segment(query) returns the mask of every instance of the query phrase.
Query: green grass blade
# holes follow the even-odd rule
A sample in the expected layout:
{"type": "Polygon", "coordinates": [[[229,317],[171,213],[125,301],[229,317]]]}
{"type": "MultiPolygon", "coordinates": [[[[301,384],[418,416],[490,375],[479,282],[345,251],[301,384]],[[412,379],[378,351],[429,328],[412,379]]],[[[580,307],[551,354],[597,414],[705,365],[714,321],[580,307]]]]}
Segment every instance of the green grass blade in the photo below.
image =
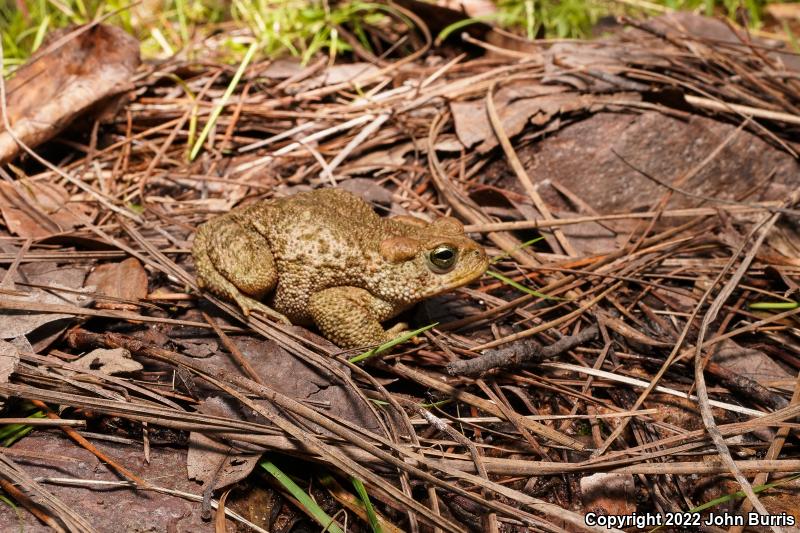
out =
{"type": "Polygon", "coordinates": [[[491,261],[492,265],[497,262],[510,256],[510,254],[514,251],[520,250],[532,245],[544,239],[544,236],[540,236],[520,244],[516,247],[510,252],[505,252],[501,254],[494,257],[491,261]]]}
{"type": "Polygon", "coordinates": [[[379,522],[373,506],[372,505],[369,496],[363,483],[360,479],[353,477],[352,482],[355,489],[365,508],[371,528],[374,533],[382,533],[382,529],[379,522]]]}
{"type": "Polygon", "coordinates": [[[268,472],[303,506],[307,513],[327,531],[334,533],[343,533],[343,531],[333,519],[300,487],[273,463],[268,460],[263,460],[258,464],[268,472]]]}
{"type": "Polygon", "coordinates": [[[33,43],[31,47],[31,51],[35,52],[41,45],[49,28],[50,24],[51,17],[48,15],[46,15],[38,27],[35,35],[33,43]]]}
{"type": "Polygon", "coordinates": [[[198,154],[211,130],[214,126],[220,115],[224,107],[230,98],[254,55],[257,49],[257,44],[253,42],[248,49],[233,78],[227,88],[221,100],[211,113],[208,121],[194,145],[190,155],[190,160],[194,160],[198,154]]]}
{"type": "Polygon", "coordinates": [[[441,400],[431,403],[423,403],[419,404],[420,407],[428,409],[439,407],[445,405],[454,401],[452,398],[446,398],[448,399],[441,400]]]}
{"type": "Polygon", "coordinates": [[[511,286],[518,290],[547,300],[561,301],[565,300],[562,298],[549,296],[529,288],[497,272],[489,270],[487,274],[506,284],[511,286]]]}
{"type": "Polygon", "coordinates": [[[187,21],[186,10],[186,6],[183,0],[175,0],[175,6],[177,13],[180,33],[183,44],[185,47],[189,42],[189,30],[187,21]]]}
{"type": "MultiPolygon", "coordinates": [[[[7,424],[9,425],[0,426],[0,446],[4,447],[8,447],[15,443],[33,430],[33,426],[22,424],[7,424]]],[[[45,418],[44,412],[36,411],[28,416],[28,418],[45,418]]]]}
{"type": "Polygon", "coordinates": [[[800,305],[800,303],[792,301],[785,301],[783,302],[758,302],[749,304],[748,307],[749,309],[758,310],[790,310],[798,308],[800,305]]]}
{"type": "Polygon", "coordinates": [[[389,349],[410,339],[416,335],[432,328],[439,324],[437,322],[412,331],[407,332],[375,348],[349,359],[349,363],[357,363],[384,352],[389,349]]]}
{"type": "Polygon", "coordinates": [[[467,26],[484,22],[489,22],[495,17],[477,17],[475,18],[466,18],[451,24],[441,30],[437,36],[435,42],[438,46],[440,44],[455,32],[467,26]]]}

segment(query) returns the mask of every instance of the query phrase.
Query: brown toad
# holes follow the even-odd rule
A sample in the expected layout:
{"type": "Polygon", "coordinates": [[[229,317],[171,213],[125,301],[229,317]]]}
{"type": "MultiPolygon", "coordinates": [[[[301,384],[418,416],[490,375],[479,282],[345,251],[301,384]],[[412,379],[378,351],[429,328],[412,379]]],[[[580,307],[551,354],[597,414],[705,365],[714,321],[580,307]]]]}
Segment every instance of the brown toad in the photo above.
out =
{"type": "Polygon", "coordinates": [[[401,330],[397,327],[385,331],[381,324],[419,301],[466,284],[480,277],[489,264],[486,253],[480,245],[466,237],[461,223],[448,216],[430,223],[414,217],[381,218],[361,199],[340,189],[320,189],[285,198],[259,202],[236,209],[199,226],[192,249],[200,287],[238,304],[245,314],[258,310],[279,318],[284,316],[296,324],[316,324],[323,334],[339,346],[348,348],[385,342],[401,330]]]}

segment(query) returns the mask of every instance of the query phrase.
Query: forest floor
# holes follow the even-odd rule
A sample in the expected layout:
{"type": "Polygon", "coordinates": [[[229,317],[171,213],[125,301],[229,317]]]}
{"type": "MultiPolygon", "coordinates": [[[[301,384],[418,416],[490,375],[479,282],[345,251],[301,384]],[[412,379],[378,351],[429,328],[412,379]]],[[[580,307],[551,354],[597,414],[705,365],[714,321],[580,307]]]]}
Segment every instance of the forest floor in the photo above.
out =
{"type": "Polygon", "coordinates": [[[525,40],[481,23],[443,43],[434,43],[436,15],[406,7],[391,25],[360,28],[371,47],[354,38],[349,56],[314,56],[310,61],[258,59],[251,45],[233,67],[215,56],[212,35],[207,59],[140,61],[138,41],[114,27],[96,24],[55,32],[0,90],[0,379],[3,404],[0,458],[0,523],[75,531],[504,531],[663,530],[742,531],[734,522],[751,510],[764,516],[754,530],[789,530],[800,518],[800,450],[796,434],[800,403],[800,165],[800,58],[787,47],[717,19],[682,13],[616,23],[595,40],[525,40]],[[190,246],[198,225],[237,206],[323,187],[339,187],[364,198],[380,215],[456,216],[492,259],[480,281],[422,302],[402,316],[418,333],[383,346],[342,351],[310,327],[287,325],[251,314],[198,289],[190,246]],[[592,515],[634,516],[650,522],[595,524],[592,515]]]}

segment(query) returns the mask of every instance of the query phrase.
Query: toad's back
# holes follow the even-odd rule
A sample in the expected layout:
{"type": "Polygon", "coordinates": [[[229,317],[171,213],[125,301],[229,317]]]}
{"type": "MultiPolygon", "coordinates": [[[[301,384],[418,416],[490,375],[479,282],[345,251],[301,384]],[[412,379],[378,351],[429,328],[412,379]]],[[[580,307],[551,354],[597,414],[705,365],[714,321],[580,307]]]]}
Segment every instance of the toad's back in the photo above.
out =
{"type": "Polygon", "coordinates": [[[322,189],[310,194],[304,194],[258,203],[239,212],[236,217],[239,224],[251,227],[265,238],[272,253],[279,279],[269,302],[274,308],[299,323],[308,322],[307,303],[310,295],[330,287],[362,284],[363,275],[370,263],[380,261],[377,252],[379,241],[400,227],[380,217],[363,201],[344,191],[336,189],[322,189]]]}

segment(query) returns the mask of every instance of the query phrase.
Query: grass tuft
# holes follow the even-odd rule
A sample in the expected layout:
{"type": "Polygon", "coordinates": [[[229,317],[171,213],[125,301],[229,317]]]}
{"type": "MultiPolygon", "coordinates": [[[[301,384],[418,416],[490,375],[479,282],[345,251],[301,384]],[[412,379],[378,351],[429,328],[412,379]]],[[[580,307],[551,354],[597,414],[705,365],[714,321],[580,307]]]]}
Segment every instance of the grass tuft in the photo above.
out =
{"type": "MultiPolygon", "coordinates": [[[[165,0],[142,0],[138,3],[120,0],[18,0],[14,2],[0,2],[0,36],[3,44],[7,74],[40,47],[49,31],[72,24],[84,24],[113,13],[107,22],[118,25],[138,38],[145,58],[164,58],[177,53],[192,58],[206,52],[202,39],[220,30],[227,37],[221,41],[228,62],[239,64],[254,39],[261,54],[268,57],[292,55],[306,62],[319,53],[327,53],[333,60],[337,55],[352,51],[354,45],[342,36],[340,29],[345,27],[360,46],[369,51],[371,47],[365,28],[369,26],[385,26],[390,17],[396,20],[404,19],[389,4],[359,0],[328,1],[324,0],[165,0]]],[[[726,15],[739,21],[744,18],[753,29],[762,27],[764,7],[776,0],[615,0],[499,0],[496,13],[486,17],[462,22],[444,31],[451,32],[477,20],[483,20],[530,37],[584,38],[591,35],[593,26],[604,16],[622,14],[647,15],[669,9],[693,10],[708,15],[726,15]]]]}
{"type": "Polygon", "coordinates": [[[353,477],[352,480],[353,485],[360,499],[363,504],[368,517],[369,523],[373,533],[382,533],[382,529],[376,513],[367,492],[366,488],[360,479],[353,477]]]}

